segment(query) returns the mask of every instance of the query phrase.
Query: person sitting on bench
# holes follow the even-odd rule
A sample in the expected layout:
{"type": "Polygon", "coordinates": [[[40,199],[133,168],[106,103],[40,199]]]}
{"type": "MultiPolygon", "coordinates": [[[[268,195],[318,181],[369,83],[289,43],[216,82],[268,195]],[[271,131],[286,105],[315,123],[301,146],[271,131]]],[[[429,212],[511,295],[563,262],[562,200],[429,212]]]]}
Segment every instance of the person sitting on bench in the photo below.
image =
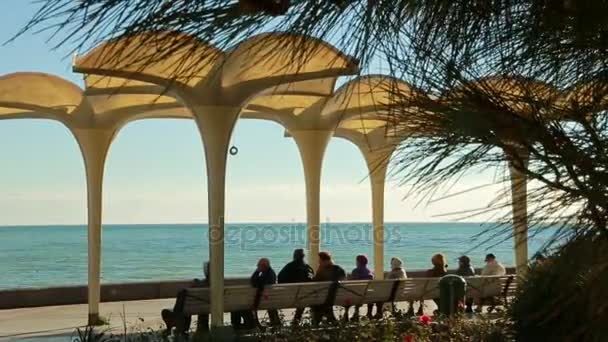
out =
{"type": "MultiPolygon", "coordinates": [[[[276,283],[276,275],[273,269],[271,268],[269,259],[265,258],[262,258],[258,261],[256,269],[250,277],[250,284],[258,290],[256,296],[258,301],[263,290],[266,285],[271,285],[276,283]]],[[[260,322],[257,318],[257,311],[245,310],[231,313],[231,324],[235,330],[245,329],[246,330],[250,330],[260,326],[260,322]]],[[[267,310],[271,325],[276,326],[282,325],[277,310],[267,310]]]]}
{"type": "MultiPolygon", "coordinates": [[[[486,254],[485,261],[486,264],[482,270],[481,275],[484,276],[501,276],[506,275],[506,270],[504,266],[496,260],[496,256],[492,253],[486,254]]],[[[490,305],[490,310],[496,306],[496,298],[492,297],[486,298],[477,298],[476,301],[477,306],[475,311],[479,314],[482,310],[482,306],[487,303],[491,304],[490,305]]]]}
{"type": "MultiPolygon", "coordinates": [[[[350,276],[347,278],[350,280],[373,280],[374,276],[373,272],[368,268],[368,261],[367,256],[363,255],[356,255],[356,268],[352,269],[350,276]]],[[[369,303],[367,306],[367,314],[368,319],[372,319],[373,304],[369,303]]],[[[355,306],[354,313],[352,319],[356,321],[359,317],[360,306],[355,306]]],[[[344,317],[345,321],[349,321],[349,311],[350,305],[345,308],[345,313],[344,317]]],[[[378,311],[381,311],[381,308],[378,308],[378,311]]]]}
{"type": "MultiPolygon", "coordinates": [[[[272,285],[277,283],[277,277],[275,271],[271,268],[270,261],[268,258],[261,258],[258,262],[256,271],[252,275],[250,280],[252,286],[258,289],[260,295],[266,285],[272,285]]],[[[278,326],[282,325],[278,312],[278,310],[267,310],[268,315],[270,322],[271,326],[278,326]]]]}
{"type": "MultiPolygon", "coordinates": [[[[447,269],[448,267],[445,255],[441,253],[436,253],[438,254],[433,255],[431,261],[433,268],[427,270],[425,276],[429,278],[440,278],[447,275],[447,269]]],[[[423,314],[423,309],[424,305],[422,301],[418,312],[419,316],[423,314]]],[[[435,298],[433,299],[438,311],[440,299],[439,298],[435,298]]]]}
{"type": "MultiPolygon", "coordinates": [[[[305,254],[303,249],[295,249],[293,253],[293,261],[292,261],[285,265],[278,275],[278,284],[291,283],[299,283],[312,281],[314,274],[313,270],[305,261],[305,254]]],[[[304,308],[296,308],[292,323],[297,325],[301,319],[304,312],[304,308]]]]}
{"type": "MultiPolygon", "coordinates": [[[[463,255],[458,258],[459,266],[456,272],[457,275],[464,277],[468,277],[475,276],[475,270],[471,265],[471,261],[469,257],[465,255],[463,255]]],[[[473,298],[468,298],[468,296],[465,300],[465,313],[473,313],[472,305],[473,307],[473,298]]]]}
{"type": "MultiPolygon", "coordinates": [[[[161,316],[167,327],[166,333],[171,333],[171,331],[175,326],[177,335],[189,334],[191,322],[191,317],[182,314],[186,298],[186,290],[181,290],[177,295],[176,301],[173,309],[163,309],[161,312],[161,316]]],[[[204,279],[194,279],[190,287],[209,287],[209,262],[205,262],[203,267],[204,279]]],[[[198,314],[197,331],[204,332],[209,330],[209,318],[208,314],[198,314]]]]}
{"type": "MultiPolygon", "coordinates": [[[[319,258],[319,267],[312,281],[319,281],[317,282],[328,281],[336,282],[344,280],[346,278],[346,274],[343,268],[333,263],[331,255],[329,252],[321,252],[318,254],[319,258]]],[[[324,304],[317,306],[311,308],[312,314],[312,321],[314,325],[318,325],[325,316],[329,322],[335,322],[336,320],[333,310],[333,304],[324,304]]]]}

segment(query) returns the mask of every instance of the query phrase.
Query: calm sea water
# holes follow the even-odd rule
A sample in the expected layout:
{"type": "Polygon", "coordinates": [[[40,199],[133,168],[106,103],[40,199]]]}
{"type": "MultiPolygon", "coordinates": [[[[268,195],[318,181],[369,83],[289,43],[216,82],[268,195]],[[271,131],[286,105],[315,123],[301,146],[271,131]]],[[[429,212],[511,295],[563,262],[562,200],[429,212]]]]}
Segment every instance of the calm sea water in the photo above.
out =
{"type": "MultiPolygon", "coordinates": [[[[207,226],[200,225],[106,225],[103,230],[102,269],[102,281],[107,283],[155,280],[187,279],[201,276],[202,262],[208,258],[207,226]]],[[[21,226],[17,227],[0,227],[0,289],[51,286],[87,283],[87,242],[85,226],[21,226]]],[[[513,240],[493,239],[491,243],[481,246],[471,238],[488,228],[478,224],[464,223],[392,223],[385,226],[385,248],[386,270],[391,256],[397,256],[403,259],[407,269],[424,269],[429,267],[430,258],[433,253],[442,252],[446,254],[450,263],[456,265],[456,258],[464,252],[472,258],[474,265],[481,266],[484,255],[491,251],[506,265],[513,265],[513,240]]],[[[225,271],[227,276],[245,276],[252,272],[259,257],[269,257],[276,270],[291,259],[292,249],[306,247],[306,230],[304,224],[230,224],[226,226],[225,259],[225,271]]],[[[372,244],[371,224],[356,223],[322,224],[321,233],[321,248],[332,252],[337,263],[349,270],[354,266],[354,259],[357,254],[367,254],[372,262],[372,244]]],[[[539,235],[529,241],[530,254],[534,253],[548,236],[549,232],[539,235]]]]}

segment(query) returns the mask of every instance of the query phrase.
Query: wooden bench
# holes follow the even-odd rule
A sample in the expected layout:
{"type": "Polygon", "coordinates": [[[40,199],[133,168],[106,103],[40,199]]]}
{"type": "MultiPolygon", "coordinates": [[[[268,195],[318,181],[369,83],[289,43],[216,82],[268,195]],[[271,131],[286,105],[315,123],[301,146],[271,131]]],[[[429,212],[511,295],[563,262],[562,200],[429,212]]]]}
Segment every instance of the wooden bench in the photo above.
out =
{"type": "MultiPolygon", "coordinates": [[[[242,285],[224,287],[224,312],[231,312],[245,310],[257,310],[303,308],[326,304],[345,306],[361,305],[371,303],[386,302],[384,303],[411,301],[421,301],[439,298],[439,278],[409,278],[402,280],[371,280],[334,282],[316,282],[270,285],[259,291],[253,287],[242,285]]],[[[513,276],[475,276],[466,278],[467,282],[467,296],[474,298],[498,297],[503,298],[514,295],[516,283],[513,276]]],[[[185,290],[186,298],[183,309],[183,314],[187,315],[210,314],[209,288],[189,288],[185,290]]]]}
{"type": "Polygon", "coordinates": [[[513,297],[517,289],[517,283],[514,275],[506,275],[502,276],[484,276],[466,277],[467,285],[466,296],[480,300],[487,299],[491,299],[487,311],[491,312],[496,309],[496,306],[506,304],[509,297],[513,297]]]}

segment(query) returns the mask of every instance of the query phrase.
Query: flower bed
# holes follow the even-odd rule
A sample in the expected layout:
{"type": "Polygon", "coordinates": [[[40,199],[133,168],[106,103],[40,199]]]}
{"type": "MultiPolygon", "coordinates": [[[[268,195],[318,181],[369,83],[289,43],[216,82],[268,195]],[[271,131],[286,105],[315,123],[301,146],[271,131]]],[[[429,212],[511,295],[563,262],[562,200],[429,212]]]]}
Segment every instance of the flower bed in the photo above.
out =
{"type": "Polygon", "coordinates": [[[408,318],[398,315],[397,317],[376,321],[362,320],[355,324],[351,323],[340,323],[333,325],[323,325],[319,327],[314,327],[308,324],[301,326],[288,327],[257,334],[257,339],[261,341],[279,342],[288,341],[298,342],[321,341],[343,341],[347,342],[364,341],[401,341],[405,342],[442,341],[477,341],[492,342],[513,341],[513,335],[509,324],[504,319],[467,319],[462,316],[451,318],[441,318],[435,321],[432,317],[426,315],[415,318],[408,318]]]}

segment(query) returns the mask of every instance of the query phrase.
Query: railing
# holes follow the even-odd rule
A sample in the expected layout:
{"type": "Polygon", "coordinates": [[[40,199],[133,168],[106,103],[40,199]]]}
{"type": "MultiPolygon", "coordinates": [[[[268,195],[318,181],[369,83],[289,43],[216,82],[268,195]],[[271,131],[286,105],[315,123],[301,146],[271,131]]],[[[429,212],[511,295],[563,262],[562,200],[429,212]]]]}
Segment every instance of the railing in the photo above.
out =
{"type": "MultiPolygon", "coordinates": [[[[67,286],[43,288],[32,288],[0,290],[0,309],[7,309],[64,305],[87,304],[87,288],[85,284],[75,286],[67,286]]],[[[190,286],[192,280],[175,280],[173,281],[160,281],[125,283],[105,284],[101,285],[101,302],[109,302],[147,300],[169,298],[174,298],[179,290],[190,286]]],[[[248,278],[225,278],[225,286],[248,284],[248,278]]],[[[408,277],[416,278],[424,277],[426,271],[420,270],[407,271],[408,277]]],[[[506,269],[508,274],[515,274],[515,269],[511,267],[506,269]]],[[[480,268],[475,271],[480,272],[480,268]]],[[[450,270],[451,274],[455,270],[450,270]]]]}

